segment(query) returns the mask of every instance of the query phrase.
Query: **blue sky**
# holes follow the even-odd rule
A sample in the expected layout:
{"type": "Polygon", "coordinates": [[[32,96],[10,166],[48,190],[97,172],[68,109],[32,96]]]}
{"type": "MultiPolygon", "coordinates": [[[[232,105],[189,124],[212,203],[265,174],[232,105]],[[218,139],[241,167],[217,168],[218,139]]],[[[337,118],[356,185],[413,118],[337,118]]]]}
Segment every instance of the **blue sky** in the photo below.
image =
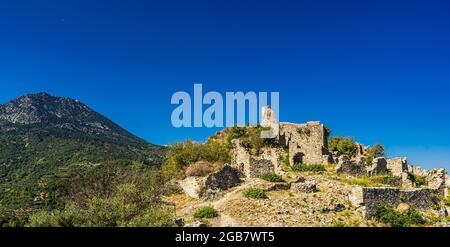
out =
{"type": "Polygon", "coordinates": [[[178,90],[192,92],[194,82],[202,83],[205,91],[280,91],[281,121],[300,122],[319,120],[329,126],[335,135],[350,136],[367,145],[382,143],[390,156],[408,156],[411,162],[425,167],[444,166],[450,169],[450,98],[448,94],[450,87],[450,3],[446,1],[326,1],[317,0],[297,1],[177,1],[19,1],[0,1],[0,102],[5,102],[26,93],[45,91],[55,95],[77,98],[139,136],[153,143],[164,144],[188,138],[203,140],[218,129],[176,129],[171,126],[170,116],[174,106],[170,104],[171,95],[178,90]]]}

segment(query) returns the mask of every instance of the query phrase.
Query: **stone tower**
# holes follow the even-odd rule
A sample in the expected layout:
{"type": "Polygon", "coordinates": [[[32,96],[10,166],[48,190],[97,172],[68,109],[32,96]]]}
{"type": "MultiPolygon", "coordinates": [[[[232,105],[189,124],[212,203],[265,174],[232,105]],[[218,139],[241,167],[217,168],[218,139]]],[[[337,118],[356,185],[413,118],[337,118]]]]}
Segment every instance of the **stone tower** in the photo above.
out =
{"type": "Polygon", "coordinates": [[[272,110],[270,106],[264,106],[262,107],[261,118],[261,123],[260,123],[262,127],[270,127],[270,130],[264,131],[262,131],[261,136],[261,138],[278,138],[279,136],[279,124],[276,118],[275,112],[272,110]]]}

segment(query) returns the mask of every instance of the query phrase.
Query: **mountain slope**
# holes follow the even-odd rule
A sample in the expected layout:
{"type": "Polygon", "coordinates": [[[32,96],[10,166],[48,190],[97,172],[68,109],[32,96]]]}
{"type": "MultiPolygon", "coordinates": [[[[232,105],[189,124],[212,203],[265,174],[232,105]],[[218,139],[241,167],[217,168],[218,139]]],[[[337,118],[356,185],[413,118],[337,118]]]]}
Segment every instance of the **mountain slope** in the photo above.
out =
{"type": "Polygon", "coordinates": [[[75,177],[87,169],[104,163],[125,164],[139,163],[149,166],[159,166],[162,162],[165,148],[150,144],[125,130],[108,119],[77,100],[52,96],[44,93],[26,95],[0,106],[0,208],[55,207],[64,193],[65,186],[75,177]]]}

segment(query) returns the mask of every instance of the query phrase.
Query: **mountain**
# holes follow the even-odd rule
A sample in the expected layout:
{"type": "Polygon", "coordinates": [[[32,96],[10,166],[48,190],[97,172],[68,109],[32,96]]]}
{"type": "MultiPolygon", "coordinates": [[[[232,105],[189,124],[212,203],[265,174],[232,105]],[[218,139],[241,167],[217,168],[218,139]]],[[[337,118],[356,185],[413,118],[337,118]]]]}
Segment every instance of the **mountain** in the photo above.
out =
{"type": "Polygon", "coordinates": [[[127,131],[79,101],[64,97],[55,97],[45,93],[38,93],[25,95],[0,106],[0,208],[47,207],[53,207],[64,194],[63,189],[72,179],[84,171],[100,164],[109,163],[126,165],[136,163],[142,164],[148,167],[159,167],[163,159],[165,148],[151,144],[127,131]]]}

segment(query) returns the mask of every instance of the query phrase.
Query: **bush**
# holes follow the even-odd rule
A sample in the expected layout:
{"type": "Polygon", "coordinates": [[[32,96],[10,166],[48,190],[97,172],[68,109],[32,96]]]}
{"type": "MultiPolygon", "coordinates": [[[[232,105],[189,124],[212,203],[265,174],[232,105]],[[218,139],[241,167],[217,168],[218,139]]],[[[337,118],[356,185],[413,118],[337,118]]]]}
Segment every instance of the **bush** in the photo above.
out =
{"type": "Polygon", "coordinates": [[[201,208],[200,208],[193,214],[194,218],[213,218],[218,216],[219,215],[217,210],[210,206],[206,206],[201,208]]]}
{"type": "Polygon", "coordinates": [[[383,146],[379,144],[375,144],[371,149],[370,147],[366,149],[366,166],[371,166],[372,164],[373,159],[385,156],[384,146],[383,148],[383,146]]]}
{"type": "Polygon", "coordinates": [[[165,159],[162,169],[165,175],[170,178],[182,178],[184,174],[183,173],[187,166],[196,162],[201,161],[206,161],[212,163],[218,162],[225,163],[229,163],[231,159],[230,156],[230,152],[231,148],[229,144],[216,140],[209,141],[203,144],[193,142],[189,140],[183,143],[177,143],[170,146],[165,159]]]}
{"type": "Polygon", "coordinates": [[[320,173],[325,171],[326,170],[324,166],[321,164],[295,164],[292,166],[292,170],[294,171],[301,172],[315,172],[320,173]]]}
{"type": "Polygon", "coordinates": [[[447,196],[444,200],[444,204],[445,206],[449,206],[450,208],[450,196],[447,196]]]}
{"type": "Polygon", "coordinates": [[[265,192],[262,189],[253,187],[251,188],[249,188],[243,191],[243,196],[249,198],[259,199],[263,199],[267,198],[267,196],[265,192]]]}
{"type": "Polygon", "coordinates": [[[185,172],[185,175],[188,176],[195,176],[200,177],[205,176],[215,171],[213,165],[208,162],[204,161],[200,161],[198,162],[197,162],[188,166],[185,172]]]}
{"type": "Polygon", "coordinates": [[[274,173],[265,173],[261,175],[261,179],[271,182],[283,182],[283,178],[279,175],[274,173]]]}
{"type": "Polygon", "coordinates": [[[428,184],[427,178],[424,176],[419,176],[412,173],[408,173],[408,177],[413,183],[416,187],[419,187],[424,186],[428,184]]]}
{"type": "Polygon", "coordinates": [[[331,227],[346,227],[346,224],[344,222],[337,220],[333,220],[330,226],[331,227]]]}
{"type": "Polygon", "coordinates": [[[331,134],[331,129],[328,127],[324,125],[325,133],[325,137],[327,141],[330,136],[331,134]]]}
{"type": "Polygon", "coordinates": [[[383,223],[388,224],[393,227],[404,227],[422,225],[426,224],[426,221],[418,211],[414,209],[410,209],[404,213],[397,212],[393,207],[385,205],[378,205],[371,214],[371,217],[378,221],[383,223]]]}
{"type": "Polygon", "coordinates": [[[38,211],[30,216],[29,219],[29,223],[28,225],[32,227],[51,227],[58,226],[58,222],[57,218],[53,213],[44,211],[38,211]]]}
{"type": "Polygon", "coordinates": [[[79,181],[75,183],[77,189],[69,193],[69,198],[63,210],[56,210],[48,212],[42,211],[36,212],[29,217],[29,226],[82,227],[106,227],[129,226],[151,227],[162,226],[175,226],[175,217],[173,210],[163,204],[161,196],[165,189],[165,184],[159,172],[128,167],[129,170],[124,173],[120,172],[120,169],[95,169],[91,171],[94,173],[82,174],[79,181]],[[92,179],[105,177],[104,180],[92,179]],[[87,184],[86,181],[92,181],[87,184]]]}
{"type": "Polygon", "coordinates": [[[346,155],[350,157],[356,156],[358,147],[357,146],[354,141],[350,138],[336,137],[332,137],[328,142],[328,149],[331,151],[337,151],[341,154],[346,155]]]}
{"type": "Polygon", "coordinates": [[[243,143],[249,147],[251,153],[255,155],[259,155],[262,148],[267,147],[274,147],[277,143],[275,138],[261,138],[261,132],[267,130],[271,129],[268,127],[263,127],[258,125],[253,127],[233,127],[228,129],[227,132],[228,133],[227,140],[228,143],[231,143],[231,140],[236,139],[240,139],[243,143]]]}

